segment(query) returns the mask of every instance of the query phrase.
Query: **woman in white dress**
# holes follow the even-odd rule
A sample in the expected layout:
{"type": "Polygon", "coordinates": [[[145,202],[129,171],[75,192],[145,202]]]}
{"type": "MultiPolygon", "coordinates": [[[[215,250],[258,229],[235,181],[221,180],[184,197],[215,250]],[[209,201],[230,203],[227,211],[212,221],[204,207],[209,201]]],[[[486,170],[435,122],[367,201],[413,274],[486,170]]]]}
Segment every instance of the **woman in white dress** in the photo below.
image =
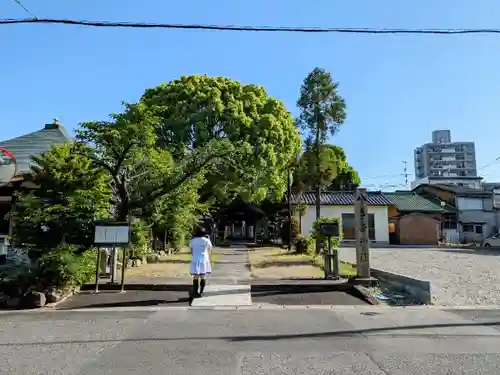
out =
{"type": "Polygon", "coordinates": [[[192,298],[198,298],[202,296],[206,283],[206,278],[211,272],[210,253],[212,248],[212,244],[209,238],[207,238],[205,230],[199,226],[196,230],[193,238],[190,243],[192,258],[190,266],[190,272],[193,279],[193,287],[192,298]]]}

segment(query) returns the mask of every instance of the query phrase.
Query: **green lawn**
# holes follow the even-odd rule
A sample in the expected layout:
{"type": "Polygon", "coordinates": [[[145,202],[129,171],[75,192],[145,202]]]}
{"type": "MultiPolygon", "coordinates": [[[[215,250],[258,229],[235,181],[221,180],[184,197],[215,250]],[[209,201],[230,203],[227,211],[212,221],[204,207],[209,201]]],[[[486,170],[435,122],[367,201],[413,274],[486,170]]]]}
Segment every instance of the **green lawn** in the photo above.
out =
{"type": "MultiPolygon", "coordinates": [[[[274,247],[265,247],[263,248],[256,248],[249,252],[249,256],[252,269],[252,274],[254,278],[273,278],[277,279],[288,278],[324,278],[323,261],[321,257],[315,257],[308,254],[295,254],[285,249],[274,247]]],[[[357,271],[348,264],[342,262],[339,264],[340,270],[340,274],[344,276],[354,276],[357,271]]]]}

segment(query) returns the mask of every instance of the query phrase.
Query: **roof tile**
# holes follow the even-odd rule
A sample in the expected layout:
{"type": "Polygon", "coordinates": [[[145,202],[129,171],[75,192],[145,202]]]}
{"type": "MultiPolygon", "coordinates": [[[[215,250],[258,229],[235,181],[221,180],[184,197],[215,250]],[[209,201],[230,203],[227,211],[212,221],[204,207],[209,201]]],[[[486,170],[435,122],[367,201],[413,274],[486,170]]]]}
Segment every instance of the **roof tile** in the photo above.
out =
{"type": "MultiPolygon", "coordinates": [[[[321,192],[321,205],[353,205],[355,201],[355,192],[333,191],[328,191],[326,192],[321,192]]],[[[387,206],[393,204],[385,196],[382,192],[367,192],[366,197],[368,206],[369,205],[387,206]]],[[[315,205],[315,192],[305,192],[303,193],[292,193],[292,204],[298,204],[315,205]]]]}
{"type": "Polygon", "coordinates": [[[17,165],[17,169],[16,174],[21,175],[30,172],[30,167],[33,163],[31,159],[32,156],[38,156],[45,152],[49,151],[53,145],[63,144],[71,141],[63,127],[58,128],[44,129],[21,136],[10,140],[0,141],[0,148],[4,148],[10,152],[16,157],[17,165]]]}
{"type": "Polygon", "coordinates": [[[398,192],[384,193],[384,194],[396,207],[398,211],[409,212],[444,212],[443,208],[437,203],[427,199],[413,192],[409,191],[396,191],[398,192]]]}

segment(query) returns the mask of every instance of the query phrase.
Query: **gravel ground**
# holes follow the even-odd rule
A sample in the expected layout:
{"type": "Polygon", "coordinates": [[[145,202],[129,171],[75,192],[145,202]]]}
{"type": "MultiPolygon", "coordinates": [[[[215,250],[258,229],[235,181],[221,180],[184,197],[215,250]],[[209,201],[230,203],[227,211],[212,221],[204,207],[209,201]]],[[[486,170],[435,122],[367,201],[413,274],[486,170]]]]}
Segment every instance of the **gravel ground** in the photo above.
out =
{"type": "MultiPolygon", "coordinates": [[[[371,252],[371,267],[429,281],[431,285],[434,304],[449,306],[490,305],[500,305],[500,252],[492,250],[427,248],[373,248],[371,252]]],[[[355,262],[355,248],[341,248],[340,253],[340,259],[351,262],[355,262]]]]}

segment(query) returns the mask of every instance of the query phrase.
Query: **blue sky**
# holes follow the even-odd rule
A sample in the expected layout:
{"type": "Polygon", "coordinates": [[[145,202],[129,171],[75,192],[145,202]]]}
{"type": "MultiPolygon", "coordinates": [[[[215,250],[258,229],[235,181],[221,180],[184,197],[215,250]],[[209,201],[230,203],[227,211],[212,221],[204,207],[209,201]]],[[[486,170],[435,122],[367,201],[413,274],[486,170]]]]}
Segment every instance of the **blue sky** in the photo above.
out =
{"type": "MultiPolygon", "coordinates": [[[[340,84],[340,92],[347,102],[347,119],[340,132],[330,141],[345,148],[350,162],[359,172],[365,185],[371,188],[404,183],[402,160],[408,161],[409,172],[413,173],[413,149],[430,140],[432,129],[450,128],[454,140],[475,141],[479,168],[500,156],[500,129],[498,125],[500,106],[500,35],[427,36],[417,35],[284,34],[155,30],[103,29],[52,25],[0,26],[0,139],[6,139],[39,129],[56,117],[71,131],[81,121],[106,119],[108,114],[119,109],[121,100],[137,101],[145,89],[184,75],[199,74],[226,76],[242,82],[263,85],[270,94],[284,101],[290,111],[297,113],[295,105],[302,80],[316,65],[327,69],[340,84]]],[[[39,18],[70,18],[74,19],[185,23],[342,27],[407,28],[500,28],[500,0],[404,0],[309,0],[199,1],[135,0],[23,0],[24,5],[39,18]]],[[[13,0],[0,0],[0,18],[23,18],[28,16],[13,0]]],[[[500,181],[500,163],[480,171],[487,181],[500,181]]]]}

